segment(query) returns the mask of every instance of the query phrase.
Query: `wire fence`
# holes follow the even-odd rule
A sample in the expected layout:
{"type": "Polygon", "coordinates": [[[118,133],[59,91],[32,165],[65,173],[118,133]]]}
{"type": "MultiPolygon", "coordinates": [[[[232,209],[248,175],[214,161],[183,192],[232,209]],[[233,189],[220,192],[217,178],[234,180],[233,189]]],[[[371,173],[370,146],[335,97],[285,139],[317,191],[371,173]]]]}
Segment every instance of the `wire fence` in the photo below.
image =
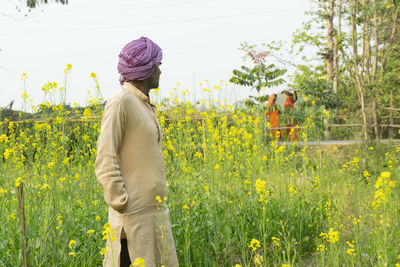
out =
{"type": "MultiPolygon", "coordinates": [[[[299,135],[305,134],[309,140],[330,140],[334,139],[339,140],[352,140],[363,139],[362,130],[365,126],[367,130],[369,139],[374,139],[378,140],[386,138],[390,140],[400,133],[394,131],[400,128],[400,116],[395,116],[395,112],[400,112],[400,108],[394,108],[392,99],[391,97],[390,107],[378,106],[375,101],[370,108],[373,112],[366,125],[363,124],[361,118],[354,116],[353,120],[346,123],[334,123],[346,120],[343,118],[337,117],[329,119],[325,117],[314,116],[312,123],[298,123],[285,124],[284,118],[280,127],[269,127],[266,120],[263,128],[266,139],[275,131],[289,132],[290,130],[295,131],[299,135]],[[378,111],[380,110],[385,111],[383,116],[379,116],[378,111]],[[387,114],[389,111],[389,117],[387,114]]],[[[61,119],[49,114],[47,118],[16,119],[12,120],[4,119],[0,124],[4,127],[0,127],[3,133],[8,133],[8,125],[13,124],[17,125],[43,123],[51,123],[58,119],[61,119]]],[[[94,115],[92,116],[70,117],[62,117],[62,124],[85,123],[101,123],[101,116],[94,115]]],[[[165,113],[164,120],[167,124],[177,121],[199,121],[203,124],[204,119],[200,113],[189,117],[185,116],[169,116],[165,113]]],[[[224,117],[230,119],[234,114],[229,113],[225,114],[219,114],[211,117],[212,120],[217,121],[224,117]]],[[[307,119],[295,117],[303,122],[307,119]]],[[[248,114],[254,116],[260,116],[260,114],[248,114]]],[[[287,139],[289,134],[286,134],[287,139]]]]}

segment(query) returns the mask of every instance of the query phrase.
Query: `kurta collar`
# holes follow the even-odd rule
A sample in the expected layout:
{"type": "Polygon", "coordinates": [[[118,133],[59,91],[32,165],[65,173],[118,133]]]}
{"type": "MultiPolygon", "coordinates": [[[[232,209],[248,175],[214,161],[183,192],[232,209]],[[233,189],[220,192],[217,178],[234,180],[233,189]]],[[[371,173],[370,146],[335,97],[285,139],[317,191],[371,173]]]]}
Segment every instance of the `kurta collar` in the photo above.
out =
{"type": "Polygon", "coordinates": [[[123,88],[130,92],[140,99],[143,102],[149,104],[149,105],[154,106],[154,105],[150,103],[150,101],[149,97],[144,94],[143,92],[138,89],[133,85],[131,83],[125,82],[123,84],[123,88]]]}

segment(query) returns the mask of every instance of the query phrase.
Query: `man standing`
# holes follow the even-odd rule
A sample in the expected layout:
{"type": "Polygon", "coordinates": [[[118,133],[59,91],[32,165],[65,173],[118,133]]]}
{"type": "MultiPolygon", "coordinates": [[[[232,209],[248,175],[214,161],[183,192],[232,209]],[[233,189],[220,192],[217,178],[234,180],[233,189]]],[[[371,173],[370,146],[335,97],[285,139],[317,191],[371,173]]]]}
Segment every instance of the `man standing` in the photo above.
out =
{"type": "Polygon", "coordinates": [[[100,134],[97,145],[97,156],[95,164],[97,179],[104,189],[104,198],[109,207],[109,222],[112,232],[107,241],[104,266],[128,266],[132,263],[143,260],[146,267],[159,266],[173,267],[178,265],[174,241],[172,236],[169,210],[164,201],[166,197],[166,181],[164,163],[162,151],[162,132],[156,116],[156,107],[150,103],[149,94],[150,90],[159,86],[160,67],[162,52],[159,46],[147,38],[142,37],[127,44],[122,50],[119,56],[118,70],[120,74],[121,89],[113,95],[106,105],[103,115],[100,134]]]}

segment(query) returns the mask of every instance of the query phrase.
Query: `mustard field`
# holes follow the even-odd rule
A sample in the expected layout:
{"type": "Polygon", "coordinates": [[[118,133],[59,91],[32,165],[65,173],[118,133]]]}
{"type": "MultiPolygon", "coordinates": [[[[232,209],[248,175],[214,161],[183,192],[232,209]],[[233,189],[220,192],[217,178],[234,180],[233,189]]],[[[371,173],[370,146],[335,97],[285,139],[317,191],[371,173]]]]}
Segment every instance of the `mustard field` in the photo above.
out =
{"type": "MultiPolygon", "coordinates": [[[[200,113],[200,105],[184,101],[172,101],[171,106],[160,105],[158,117],[163,130],[164,153],[167,175],[168,203],[180,266],[400,266],[400,184],[400,148],[393,144],[366,143],[361,145],[323,147],[306,145],[313,133],[312,120],[306,120],[299,134],[301,141],[306,141],[305,145],[296,142],[285,145],[266,137],[263,113],[220,104],[212,105],[200,113]]],[[[28,263],[32,266],[101,266],[104,253],[112,253],[105,248],[105,241],[112,231],[107,224],[107,207],[103,199],[102,189],[96,180],[93,167],[96,154],[96,142],[100,131],[101,101],[92,100],[86,109],[73,109],[48,101],[38,106],[41,116],[35,122],[4,119],[1,123],[0,144],[0,202],[0,266],[22,266],[21,243],[23,239],[28,263]],[[25,234],[20,229],[22,209],[25,214],[25,234]],[[23,187],[23,202],[17,195],[23,187]]],[[[55,86],[51,84],[44,88],[49,91],[55,86]]]]}

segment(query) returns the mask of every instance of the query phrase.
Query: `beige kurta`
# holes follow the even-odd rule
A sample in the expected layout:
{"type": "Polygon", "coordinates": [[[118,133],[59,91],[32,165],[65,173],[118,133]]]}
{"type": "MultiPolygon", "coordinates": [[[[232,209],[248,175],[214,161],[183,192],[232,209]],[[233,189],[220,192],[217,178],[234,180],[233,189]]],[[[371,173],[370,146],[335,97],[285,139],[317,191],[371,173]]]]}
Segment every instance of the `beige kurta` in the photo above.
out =
{"type": "Polygon", "coordinates": [[[163,265],[170,267],[178,266],[176,252],[171,230],[169,211],[163,201],[166,194],[166,180],[162,147],[162,132],[156,117],[156,107],[149,102],[149,98],[130,83],[124,83],[121,89],[107,102],[102,119],[101,130],[97,145],[97,156],[95,164],[95,170],[98,181],[104,189],[104,198],[109,207],[109,222],[114,231],[115,240],[111,242],[109,237],[107,244],[109,248],[104,260],[104,266],[120,266],[120,238],[126,238],[129,252],[132,263],[138,258],[144,259],[146,267],[158,266],[163,265]]]}

